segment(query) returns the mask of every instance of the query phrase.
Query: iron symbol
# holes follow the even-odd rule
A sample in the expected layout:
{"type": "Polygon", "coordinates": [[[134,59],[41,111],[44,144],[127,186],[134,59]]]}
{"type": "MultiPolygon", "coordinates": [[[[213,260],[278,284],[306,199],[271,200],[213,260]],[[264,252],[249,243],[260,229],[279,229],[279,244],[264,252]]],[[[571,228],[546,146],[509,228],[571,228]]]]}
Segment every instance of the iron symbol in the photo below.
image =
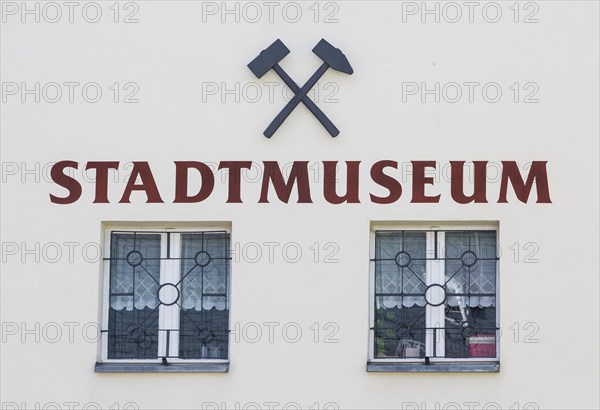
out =
{"type": "Polygon", "coordinates": [[[348,74],[352,74],[353,70],[344,54],[338,49],[323,39],[311,50],[324,62],[301,89],[278,64],[290,51],[279,39],[260,53],[248,66],[258,79],[272,69],[273,69],[292,91],[295,95],[270,124],[264,132],[266,138],[271,138],[277,130],[296,107],[302,102],[332,136],[336,137],[340,132],[330,120],[308,96],[308,93],[329,68],[348,74]]]}

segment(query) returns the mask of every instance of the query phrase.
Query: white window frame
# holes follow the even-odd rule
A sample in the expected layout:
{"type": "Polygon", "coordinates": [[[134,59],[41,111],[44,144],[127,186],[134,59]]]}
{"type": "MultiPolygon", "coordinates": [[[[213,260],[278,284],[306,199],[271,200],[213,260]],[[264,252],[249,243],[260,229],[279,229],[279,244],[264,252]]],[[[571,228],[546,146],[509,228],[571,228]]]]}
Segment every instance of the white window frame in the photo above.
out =
{"type": "MultiPolygon", "coordinates": [[[[452,222],[372,222],[370,228],[369,270],[370,274],[369,299],[369,324],[368,361],[374,363],[422,364],[425,358],[375,358],[375,351],[375,283],[375,264],[373,260],[376,254],[375,237],[377,231],[438,231],[438,258],[444,257],[444,231],[496,231],[496,248],[500,250],[499,226],[498,222],[462,222],[458,223],[452,222]]],[[[466,363],[499,362],[500,354],[500,331],[496,335],[496,358],[454,358],[432,357],[433,349],[433,334],[426,333],[426,354],[429,358],[431,364],[440,363],[466,363]]],[[[444,279],[445,271],[445,263],[444,259],[426,260],[426,283],[430,284],[435,277],[444,279]]],[[[436,323],[445,323],[445,317],[444,304],[438,307],[426,306],[426,327],[431,327],[436,323]]],[[[496,295],[495,299],[496,315],[496,326],[500,325],[499,258],[500,254],[498,250],[498,259],[496,263],[496,295]]],[[[434,256],[431,249],[435,249],[433,232],[428,232],[426,239],[426,257],[434,256]]],[[[439,330],[437,353],[444,352],[445,343],[444,330],[439,330]]]]}
{"type": "MultiPolygon", "coordinates": [[[[144,225],[140,226],[125,225],[121,224],[106,226],[103,232],[103,259],[101,265],[101,310],[100,321],[102,330],[107,330],[109,323],[110,295],[110,265],[111,237],[113,232],[136,232],[161,235],[161,257],[160,280],[161,284],[169,280],[179,280],[181,273],[181,262],[179,258],[181,254],[181,234],[188,233],[213,232],[227,232],[230,236],[230,250],[232,242],[232,230],[230,224],[208,224],[191,223],[187,224],[179,222],[168,225],[177,227],[166,227],[162,225],[156,227],[144,225]],[[171,233],[170,250],[171,260],[161,260],[167,256],[167,243],[166,236],[167,232],[171,233]]],[[[150,364],[161,364],[166,348],[166,339],[167,335],[163,332],[159,333],[157,359],[108,359],[108,331],[103,331],[100,338],[98,352],[98,362],[103,363],[150,364]]],[[[161,304],[159,308],[159,329],[179,329],[179,319],[180,311],[178,305],[166,306],[161,304]]],[[[229,354],[231,346],[231,338],[228,338],[228,359],[182,359],[171,357],[167,358],[170,364],[200,363],[214,364],[223,363],[229,363],[229,354]]],[[[232,268],[230,263],[227,280],[227,307],[229,311],[227,327],[231,328],[231,315],[230,304],[232,268]]],[[[173,332],[169,344],[169,356],[177,355],[179,351],[179,341],[178,332],[173,332]]],[[[179,289],[181,293],[181,283],[179,289]]]]}

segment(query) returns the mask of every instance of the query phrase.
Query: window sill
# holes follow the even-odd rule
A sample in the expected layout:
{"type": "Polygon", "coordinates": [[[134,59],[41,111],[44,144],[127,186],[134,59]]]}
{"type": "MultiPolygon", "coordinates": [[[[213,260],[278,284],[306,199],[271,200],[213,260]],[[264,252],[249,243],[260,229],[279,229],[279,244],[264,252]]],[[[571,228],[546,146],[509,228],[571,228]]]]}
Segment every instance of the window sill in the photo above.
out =
{"type": "Polygon", "coordinates": [[[367,372],[455,372],[492,373],[496,373],[500,371],[500,365],[498,362],[476,363],[434,363],[427,365],[418,363],[378,362],[367,362],[367,372]]]}
{"type": "Polygon", "coordinates": [[[197,363],[173,364],[163,365],[159,363],[101,363],[97,362],[95,365],[95,372],[98,373],[227,373],[229,370],[229,363],[197,363]]]}

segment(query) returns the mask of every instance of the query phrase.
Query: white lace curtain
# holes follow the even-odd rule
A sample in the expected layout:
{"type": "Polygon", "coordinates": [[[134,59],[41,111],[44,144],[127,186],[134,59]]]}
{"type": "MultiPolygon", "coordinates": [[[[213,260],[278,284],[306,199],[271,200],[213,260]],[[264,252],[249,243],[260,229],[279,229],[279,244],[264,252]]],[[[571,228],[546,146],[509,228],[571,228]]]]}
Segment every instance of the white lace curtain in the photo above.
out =
{"type": "MultiPolygon", "coordinates": [[[[494,231],[471,231],[469,232],[446,232],[444,245],[445,257],[445,279],[443,284],[446,292],[445,303],[450,306],[484,307],[495,306],[495,298],[491,296],[480,296],[476,294],[496,294],[496,237],[494,231]],[[474,261],[469,259],[466,266],[461,257],[468,251],[468,256],[476,255],[477,260],[472,266],[468,266],[474,261]],[[451,295],[468,293],[471,296],[453,296],[451,295]]],[[[427,303],[424,295],[427,287],[426,274],[426,255],[432,256],[433,250],[426,250],[426,232],[411,231],[413,232],[392,232],[378,234],[376,246],[376,293],[413,294],[417,296],[378,296],[376,303],[379,308],[425,306],[427,303]],[[398,265],[396,258],[399,252],[406,252],[410,257],[410,264],[406,258],[397,261],[405,268],[398,265]]]]}
{"type": "MultiPolygon", "coordinates": [[[[155,309],[159,304],[158,293],[160,282],[161,234],[135,234],[113,234],[111,249],[110,285],[112,294],[110,304],[114,310],[155,309]],[[139,258],[137,252],[144,258],[138,266],[139,258]]],[[[214,308],[221,310],[226,309],[227,278],[227,265],[225,240],[227,240],[225,235],[182,234],[181,285],[180,283],[181,295],[178,303],[183,309],[208,310],[214,308]],[[202,250],[212,257],[202,262],[202,266],[197,265],[195,257],[202,250]]]]}
{"type": "MultiPolygon", "coordinates": [[[[213,296],[216,294],[225,295],[227,291],[227,269],[228,265],[225,238],[225,234],[206,235],[190,234],[184,234],[182,238],[182,266],[181,275],[185,276],[182,283],[182,305],[184,309],[206,310],[214,308],[221,310],[226,309],[226,296],[213,296]],[[196,265],[195,257],[200,252],[204,252],[211,257],[210,261],[204,268],[196,265]]],[[[199,262],[203,265],[208,261],[204,259],[199,262]]]]}

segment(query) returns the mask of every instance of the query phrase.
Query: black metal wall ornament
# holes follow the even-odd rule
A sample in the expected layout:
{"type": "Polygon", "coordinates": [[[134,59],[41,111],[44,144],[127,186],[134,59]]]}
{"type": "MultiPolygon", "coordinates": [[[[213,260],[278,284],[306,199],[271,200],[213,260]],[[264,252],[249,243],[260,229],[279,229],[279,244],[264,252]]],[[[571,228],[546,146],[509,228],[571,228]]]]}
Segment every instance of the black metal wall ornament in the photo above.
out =
{"type": "Polygon", "coordinates": [[[353,71],[344,53],[323,39],[312,50],[324,63],[311,77],[301,89],[278,64],[291,51],[278,39],[266,49],[261,52],[253,61],[248,64],[248,68],[254,73],[256,77],[260,78],[270,70],[273,69],[292,91],[295,95],[270,124],[264,132],[266,138],[271,138],[295,108],[302,102],[319,121],[333,138],[341,133],[329,119],[307,95],[329,68],[351,75],[353,71]]]}

